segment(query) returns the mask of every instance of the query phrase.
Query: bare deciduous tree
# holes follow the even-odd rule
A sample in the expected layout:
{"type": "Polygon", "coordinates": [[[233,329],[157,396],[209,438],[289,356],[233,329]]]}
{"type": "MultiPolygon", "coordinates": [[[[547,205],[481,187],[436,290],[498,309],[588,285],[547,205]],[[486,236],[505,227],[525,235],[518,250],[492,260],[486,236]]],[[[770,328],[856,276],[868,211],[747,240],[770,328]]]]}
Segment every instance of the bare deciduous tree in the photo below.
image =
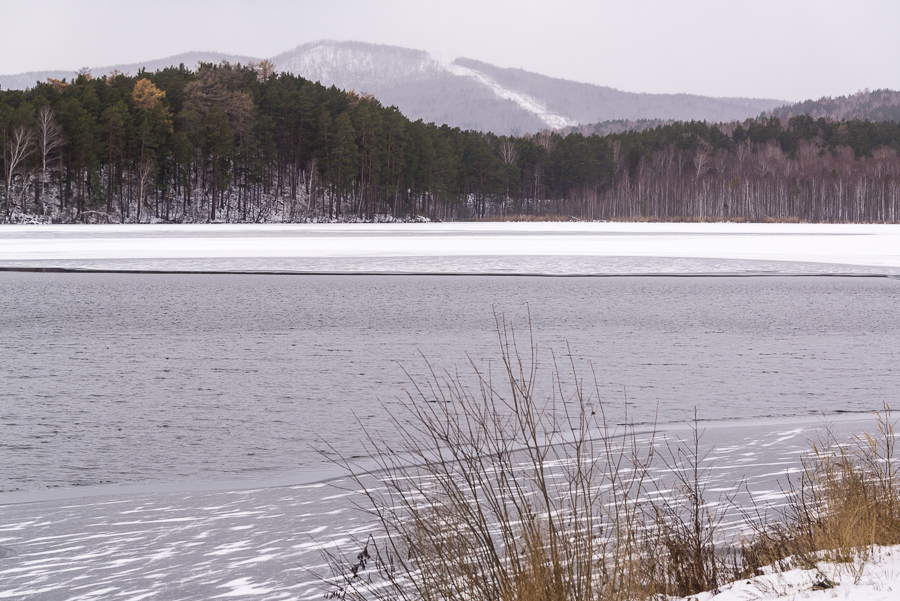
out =
{"type": "MultiPolygon", "coordinates": [[[[25,176],[21,169],[24,161],[34,150],[33,144],[34,140],[33,132],[21,124],[13,130],[7,141],[8,168],[6,182],[6,190],[5,209],[7,218],[9,217],[11,209],[10,202],[13,192],[13,180],[17,174],[22,175],[24,181],[25,176]]],[[[23,185],[23,189],[27,186],[23,185]]]]}
{"type": "Polygon", "coordinates": [[[46,105],[39,108],[37,112],[38,127],[37,131],[38,143],[38,148],[41,154],[41,167],[42,173],[46,172],[51,153],[63,144],[63,134],[62,129],[56,121],[54,112],[46,105]]]}
{"type": "Polygon", "coordinates": [[[40,180],[35,187],[35,199],[40,209],[41,197],[45,183],[48,166],[52,153],[60,147],[64,141],[62,129],[56,121],[54,113],[49,106],[45,105],[39,108],[37,112],[37,145],[41,160],[40,180]]]}
{"type": "Polygon", "coordinates": [[[497,152],[498,156],[503,163],[508,165],[516,163],[518,159],[518,152],[514,140],[505,136],[498,139],[497,144],[497,152]]]}
{"type": "Polygon", "coordinates": [[[544,148],[549,156],[552,152],[555,146],[555,141],[551,133],[546,131],[542,131],[534,135],[534,140],[536,144],[544,148]]]}
{"type": "Polygon", "coordinates": [[[692,161],[695,169],[695,177],[698,178],[708,171],[709,167],[709,156],[704,150],[698,150],[695,154],[692,161]]]}
{"type": "Polygon", "coordinates": [[[141,218],[141,212],[144,202],[147,187],[156,171],[156,165],[151,159],[143,159],[139,165],[138,171],[139,187],[139,195],[136,218],[139,222],[141,218]]]}

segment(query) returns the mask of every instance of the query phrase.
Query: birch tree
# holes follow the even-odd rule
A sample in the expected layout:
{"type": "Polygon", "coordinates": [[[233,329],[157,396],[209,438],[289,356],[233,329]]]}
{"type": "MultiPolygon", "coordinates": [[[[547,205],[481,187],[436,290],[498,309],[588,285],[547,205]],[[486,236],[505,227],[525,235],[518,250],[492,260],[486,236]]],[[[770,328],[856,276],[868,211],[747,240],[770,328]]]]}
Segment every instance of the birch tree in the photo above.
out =
{"type": "Polygon", "coordinates": [[[144,203],[146,195],[146,191],[156,172],[156,165],[152,160],[145,158],[140,163],[138,169],[139,194],[136,219],[139,223],[141,219],[141,213],[144,203]]]}
{"type": "Polygon", "coordinates": [[[24,184],[25,176],[22,172],[23,164],[25,160],[34,150],[33,144],[34,140],[33,132],[22,124],[13,130],[7,141],[7,155],[8,157],[7,166],[5,210],[7,219],[11,216],[11,200],[13,192],[13,180],[17,174],[21,175],[23,179],[23,191],[26,186],[24,184]]]}
{"type": "Polygon", "coordinates": [[[38,208],[42,212],[41,198],[46,180],[47,169],[52,153],[64,144],[63,131],[56,120],[54,113],[49,106],[45,105],[39,108],[37,112],[37,145],[41,161],[40,179],[35,188],[35,198],[38,208]]]}

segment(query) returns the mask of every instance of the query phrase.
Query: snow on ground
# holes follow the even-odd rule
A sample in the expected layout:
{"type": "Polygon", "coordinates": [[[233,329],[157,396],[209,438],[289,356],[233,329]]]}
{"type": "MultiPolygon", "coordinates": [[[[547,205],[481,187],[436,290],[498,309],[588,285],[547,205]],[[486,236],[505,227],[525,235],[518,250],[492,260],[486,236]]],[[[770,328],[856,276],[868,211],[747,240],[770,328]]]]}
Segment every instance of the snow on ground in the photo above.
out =
{"type": "Polygon", "coordinates": [[[592,275],[640,273],[644,274],[841,273],[900,275],[900,225],[584,223],[442,223],[434,224],[198,225],[0,226],[0,267],[62,267],[66,268],[207,271],[370,272],[592,275]]]}
{"type": "Polygon", "coordinates": [[[696,601],[791,601],[803,599],[841,599],[857,601],[895,601],[900,598],[900,545],[889,547],[873,547],[853,562],[839,563],[820,561],[815,568],[778,571],[770,567],[763,570],[764,574],[745,580],[741,580],[722,587],[718,594],[709,592],[684,598],[696,601]]]}

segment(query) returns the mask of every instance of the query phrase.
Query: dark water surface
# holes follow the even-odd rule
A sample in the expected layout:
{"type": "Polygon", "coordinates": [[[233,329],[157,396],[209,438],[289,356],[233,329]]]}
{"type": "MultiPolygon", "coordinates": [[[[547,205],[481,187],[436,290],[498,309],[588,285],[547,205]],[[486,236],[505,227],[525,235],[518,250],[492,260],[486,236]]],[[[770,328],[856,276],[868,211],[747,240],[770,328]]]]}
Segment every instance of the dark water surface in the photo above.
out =
{"type": "Polygon", "coordinates": [[[821,277],[735,278],[551,278],[529,277],[173,275],[0,273],[0,492],[115,483],[237,479],[324,465],[319,436],[349,456],[366,454],[354,416],[370,427],[386,426],[386,409],[409,383],[397,361],[419,379],[425,371],[420,351],[438,368],[465,367],[468,355],[478,364],[498,358],[492,306],[524,328],[528,306],[547,375],[550,349],[564,355],[567,340],[582,375],[592,361],[609,413],[621,417],[627,396],[629,414],[640,421],[679,422],[689,420],[696,405],[701,418],[714,420],[873,410],[897,400],[900,380],[900,280],[821,277]]]}

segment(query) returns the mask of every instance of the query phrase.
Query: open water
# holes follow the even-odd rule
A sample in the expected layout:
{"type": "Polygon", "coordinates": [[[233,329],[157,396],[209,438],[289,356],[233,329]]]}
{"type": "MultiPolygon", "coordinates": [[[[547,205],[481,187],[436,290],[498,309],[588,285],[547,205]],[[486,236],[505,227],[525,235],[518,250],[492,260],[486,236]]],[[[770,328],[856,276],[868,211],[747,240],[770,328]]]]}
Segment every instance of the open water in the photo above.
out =
{"type": "Polygon", "coordinates": [[[701,419],[730,420],[871,411],[896,401],[900,383],[900,280],[879,278],[801,277],[671,277],[559,278],[488,276],[381,276],[46,273],[5,272],[0,281],[0,493],[107,484],[243,480],[324,467],[329,444],[348,456],[366,455],[360,424],[390,433],[387,415],[410,382],[403,368],[419,383],[426,377],[426,356],[434,368],[467,371],[469,359],[484,370],[499,359],[495,314],[505,315],[516,327],[525,346],[529,310],[542,374],[549,375],[552,351],[562,363],[569,348],[579,374],[589,376],[592,365],[601,397],[615,420],[627,413],[638,422],[685,422],[696,408],[701,419]]]}

